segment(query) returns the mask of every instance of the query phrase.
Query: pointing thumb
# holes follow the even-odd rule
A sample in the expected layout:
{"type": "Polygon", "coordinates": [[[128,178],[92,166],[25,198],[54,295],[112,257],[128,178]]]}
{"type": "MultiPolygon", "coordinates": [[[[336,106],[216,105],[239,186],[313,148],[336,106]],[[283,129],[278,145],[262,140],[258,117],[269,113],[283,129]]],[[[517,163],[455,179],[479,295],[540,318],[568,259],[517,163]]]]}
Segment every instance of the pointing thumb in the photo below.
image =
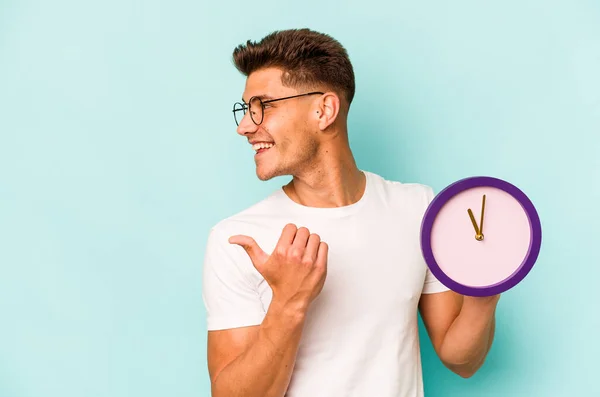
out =
{"type": "Polygon", "coordinates": [[[251,237],[243,235],[236,235],[230,237],[228,241],[232,244],[236,244],[242,247],[247,253],[255,267],[257,267],[257,271],[268,260],[269,255],[264,252],[258,245],[255,240],[251,237]]]}

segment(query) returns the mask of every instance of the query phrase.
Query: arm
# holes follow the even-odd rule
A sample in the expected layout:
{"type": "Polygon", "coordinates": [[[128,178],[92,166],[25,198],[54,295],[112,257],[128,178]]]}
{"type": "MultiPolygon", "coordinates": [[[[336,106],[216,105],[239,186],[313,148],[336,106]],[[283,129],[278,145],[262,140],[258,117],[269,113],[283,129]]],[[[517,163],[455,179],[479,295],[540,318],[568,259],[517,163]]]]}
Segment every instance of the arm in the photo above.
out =
{"type": "Polygon", "coordinates": [[[238,396],[251,397],[283,397],[290,381],[293,368],[304,322],[304,310],[286,307],[278,302],[272,301],[264,320],[260,326],[246,327],[220,331],[210,331],[208,337],[208,361],[213,397],[234,397],[238,396]]]}
{"type": "Polygon", "coordinates": [[[428,294],[423,294],[419,303],[419,307],[425,327],[431,339],[435,350],[443,364],[457,374],[466,378],[472,376],[483,364],[492,345],[495,329],[495,311],[500,295],[489,297],[477,297],[463,296],[452,291],[447,291],[442,293],[428,294]]]}

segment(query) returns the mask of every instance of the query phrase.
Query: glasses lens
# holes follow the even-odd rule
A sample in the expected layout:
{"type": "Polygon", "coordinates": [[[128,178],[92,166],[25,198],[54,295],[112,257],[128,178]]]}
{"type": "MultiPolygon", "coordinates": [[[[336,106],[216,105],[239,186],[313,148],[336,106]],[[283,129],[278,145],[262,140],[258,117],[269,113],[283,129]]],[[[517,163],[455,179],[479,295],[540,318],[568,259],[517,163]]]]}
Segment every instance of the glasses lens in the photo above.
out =
{"type": "Polygon", "coordinates": [[[235,120],[237,125],[239,126],[244,116],[245,112],[245,108],[243,104],[239,103],[235,103],[234,106],[233,111],[235,120]]]}
{"type": "Polygon", "coordinates": [[[255,124],[257,124],[257,125],[262,123],[263,115],[263,107],[262,102],[259,98],[253,97],[250,101],[249,105],[249,109],[251,117],[255,124]]]}

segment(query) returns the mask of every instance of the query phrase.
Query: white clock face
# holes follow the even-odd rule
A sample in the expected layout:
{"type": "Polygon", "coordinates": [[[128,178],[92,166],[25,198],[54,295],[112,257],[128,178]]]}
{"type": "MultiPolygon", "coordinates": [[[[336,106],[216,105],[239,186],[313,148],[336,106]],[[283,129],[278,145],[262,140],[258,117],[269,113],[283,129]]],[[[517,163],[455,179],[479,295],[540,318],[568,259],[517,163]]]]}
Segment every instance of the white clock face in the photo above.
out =
{"type": "Polygon", "coordinates": [[[442,206],[433,223],[431,231],[431,249],[437,265],[447,276],[456,282],[469,287],[489,287],[503,282],[511,277],[521,266],[527,257],[530,248],[532,231],[528,216],[520,202],[510,194],[501,189],[492,187],[474,187],[458,193],[442,206]],[[485,205],[482,234],[484,238],[479,241],[476,237],[476,230],[467,209],[472,210],[477,225],[481,224],[482,199],[485,194],[485,205]]]}

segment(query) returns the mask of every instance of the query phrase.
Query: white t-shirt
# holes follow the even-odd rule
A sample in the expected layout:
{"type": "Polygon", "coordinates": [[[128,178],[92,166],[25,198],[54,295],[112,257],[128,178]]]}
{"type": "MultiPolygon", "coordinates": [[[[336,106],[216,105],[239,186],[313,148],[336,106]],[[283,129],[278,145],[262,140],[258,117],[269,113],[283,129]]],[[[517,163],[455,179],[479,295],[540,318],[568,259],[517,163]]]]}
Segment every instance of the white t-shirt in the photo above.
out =
{"type": "Polygon", "coordinates": [[[389,181],[374,173],[363,171],[367,178],[366,190],[359,201],[351,205],[334,208],[316,208],[300,205],[289,198],[281,188],[254,205],[216,224],[210,231],[205,257],[203,275],[203,297],[206,310],[208,331],[261,324],[273,296],[270,287],[253,265],[243,247],[227,243],[230,235],[243,234],[251,236],[266,253],[272,252],[285,225],[290,222],[308,228],[311,233],[317,233],[329,246],[327,277],[322,291],[309,307],[293,373],[286,397],[419,397],[424,395],[418,329],[418,302],[421,294],[449,290],[435,278],[426,265],[420,247],[420,226],[425,211],[434,196],[432,188],[423,184],[389,181]]]}

